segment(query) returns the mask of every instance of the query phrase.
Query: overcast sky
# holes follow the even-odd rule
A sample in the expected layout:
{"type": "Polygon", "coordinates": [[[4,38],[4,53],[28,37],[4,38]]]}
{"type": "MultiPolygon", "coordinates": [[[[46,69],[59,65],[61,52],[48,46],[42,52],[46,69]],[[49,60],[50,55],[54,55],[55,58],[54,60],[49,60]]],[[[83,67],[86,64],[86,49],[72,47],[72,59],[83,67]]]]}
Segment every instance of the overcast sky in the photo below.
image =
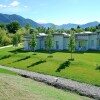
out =
{"type": "Polygon", "coordinates": [[[9,14],[17,14],[22,16],[26,18],[29,18],[35,21],[42,23],[50,23],[59,24],[57,25],[71,23],[81,24],[93,21],[99,21],[100,23],[100,0],[0,0],[0,13],[9,14]]]}

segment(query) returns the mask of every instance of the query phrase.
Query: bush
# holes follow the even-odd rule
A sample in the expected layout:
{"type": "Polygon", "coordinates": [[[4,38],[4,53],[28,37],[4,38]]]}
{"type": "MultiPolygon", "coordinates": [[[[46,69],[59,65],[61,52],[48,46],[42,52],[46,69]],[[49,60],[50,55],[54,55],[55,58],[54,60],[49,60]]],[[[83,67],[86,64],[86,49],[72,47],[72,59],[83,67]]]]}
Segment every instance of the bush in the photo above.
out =
{"type": "Polygon", "coordinates": [[[11,44],[11,42],[10,38],[9,38],[6,36],[5,35],[2,39],[1,44],[3,46],[7,46],[7,45],[11,44]]]}
{"type": "Polygon", "coordinates": [[[0,46],[5,46],[11,44],[11,37],[10,39],[7,33],[6,35],[6,30],[0,29],[0,46]]]}
{"type": "Polygon", "coordinates": [[[100,70],[100,65],[97,64],[96,66],[96,70],[100,70]]]}

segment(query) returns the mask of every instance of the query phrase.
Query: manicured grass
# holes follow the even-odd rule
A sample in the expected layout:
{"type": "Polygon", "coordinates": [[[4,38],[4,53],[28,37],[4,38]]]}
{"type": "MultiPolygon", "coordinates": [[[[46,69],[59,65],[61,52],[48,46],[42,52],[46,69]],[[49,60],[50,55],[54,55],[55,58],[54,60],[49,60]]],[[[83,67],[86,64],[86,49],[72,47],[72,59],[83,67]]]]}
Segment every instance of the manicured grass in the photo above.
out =
{"type": "Polygon", "coordinates": [[[30,79],[21,77],[19,76],[3,74],[0,73],[0,100],[92,100],[92,99],[85,97],[81,96],[77,94],[65,91],[58,89],[55,88],[47,85],[40,82],[37,82],[30,79]]]}
{"type": "Polygon", "coordinates": [[[100,65],[100,51],[90,51],[83,53],[85,52],[77,52],[73,54],[73,57],[76,59],[73,61],[71,61],[69,65],[65,65],[69,62],[67,62],[70,57],[70,53],[69,53],[66,51],[56,52],[52,52],[52,56],[54,57],[47,57],[48,55],[49,54],[44,51],[37,51],[35,56],[33,52],[28,52],[22,51],[19,47],[19,50],[17,47],[17,51],[16,53],[15,48],[11,47],[9,48],[5,48],[0,50],[0,64],[3,65],[11,67],[13,67],[28,70],[41,73],[53,75],[62,77],[67,78],[81,82],[83,82],[98,86],[100,86],[100,70],[96,70],[96,64],[100,65]],[[61,68],[60,70],[59,72],[59,68],[61,68]],[[63,66],[64,64],[65,68],[63,66]]]}
{"type": "Polygon", "coordinates": [[[16,72],[12,72],[12,71],[0,68],[0,73],[10,74],[13,75],[17,75],[17,73],[16,72]]]}

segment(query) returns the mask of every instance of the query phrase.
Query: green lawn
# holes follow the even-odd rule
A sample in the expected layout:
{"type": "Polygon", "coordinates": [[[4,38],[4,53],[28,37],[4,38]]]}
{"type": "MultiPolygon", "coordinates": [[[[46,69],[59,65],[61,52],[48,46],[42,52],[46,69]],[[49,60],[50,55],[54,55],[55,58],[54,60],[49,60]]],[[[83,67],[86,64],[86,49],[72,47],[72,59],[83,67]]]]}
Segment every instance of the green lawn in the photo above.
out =
{"type": "Polygon", "coordinates": [[[11,75],[6,73],[6,74],[0,72],[0,100],[93,100],[87,97],[84,97],[77,94],[65,91],[58,89],[55,88],[47,85],[43,83],[34,81],[30,79],[21,77],[17,75],[11,75]]]}
{"type": "Polygon", "coordinates": [[[100,86],[100,70],[96,70],[96,64],[100,65],[100,51],[93,51],[89,52],[89,51],[85,53],[83,52],[78,52],[73,54],[73,55],[75,59],[74,61],[71,61],[70,65],[64,69],[63,69],[59,72],[55,71],[62,65],[64,65],[64,64],[70,57],[70,53],[64,51],[60,52],[54,52],[52,53],[53,57],[49,58],[47,58],[48,55],[49,54],[44,51],[35,52],[37,53],[35,56],[33,52],[24,52],[20,49],[18,49],[16,53],[15,48],[9,47],[10,48],[5,48],[0,50],[0,64],[3,65],[11,67],[13,67],[28,70],[30,70],[36,72],[47,74],[58,76],[62,77],[67,78],[81,82],[83,82],[98,86],[100,86]],[[46,62],[44,61],[46,58],[46,62]]]}
{"type": "Polygon", "coordinates": [[[16,72],[12,72],[12,71],[0,68],[0,73],[10,74],[13,75],[17,75],[17,73],[16,72]]]}

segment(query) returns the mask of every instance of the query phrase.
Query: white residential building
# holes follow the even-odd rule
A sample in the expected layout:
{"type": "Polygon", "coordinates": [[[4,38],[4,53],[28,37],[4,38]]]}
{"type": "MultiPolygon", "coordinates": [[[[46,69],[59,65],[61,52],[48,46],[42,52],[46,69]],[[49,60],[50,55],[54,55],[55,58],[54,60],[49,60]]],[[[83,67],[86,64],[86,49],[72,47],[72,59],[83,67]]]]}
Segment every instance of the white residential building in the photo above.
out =
{"type": "MultiPolygon", "coordinates": [[[[100,50],[100,32],[82,32],[80,33],[75,33],[75,34],[76,50],[81,51],[85,51],[91,49],[96,50],[100,50]]],[[[53,32],[53,45],[52,50],[63,50],[68,49],[69,40],[70,36],[70,34],[63,33],[59,33],[55,32],[54,34],[53,32]]],[[[45,47],[47,34],[43,33],[39,33],[36,38],[37,38],[37,45],[36,50],[43,50],[47,49],[45,47]]],[[[28,34],[24,35],[24,50],[30,50],[33,48],[30,48],[29,43],[30,40],[32,36],[31,34],[28,34]]]]}
{"type": "Polygon", "coordinates": [[[91,49],[94,50],[100,50],[100,33],[96,32],[80,32],[82,33],[77,33],[75,34],[76,44],[76,50],[84,50],[82,51],[91,49]]]}

